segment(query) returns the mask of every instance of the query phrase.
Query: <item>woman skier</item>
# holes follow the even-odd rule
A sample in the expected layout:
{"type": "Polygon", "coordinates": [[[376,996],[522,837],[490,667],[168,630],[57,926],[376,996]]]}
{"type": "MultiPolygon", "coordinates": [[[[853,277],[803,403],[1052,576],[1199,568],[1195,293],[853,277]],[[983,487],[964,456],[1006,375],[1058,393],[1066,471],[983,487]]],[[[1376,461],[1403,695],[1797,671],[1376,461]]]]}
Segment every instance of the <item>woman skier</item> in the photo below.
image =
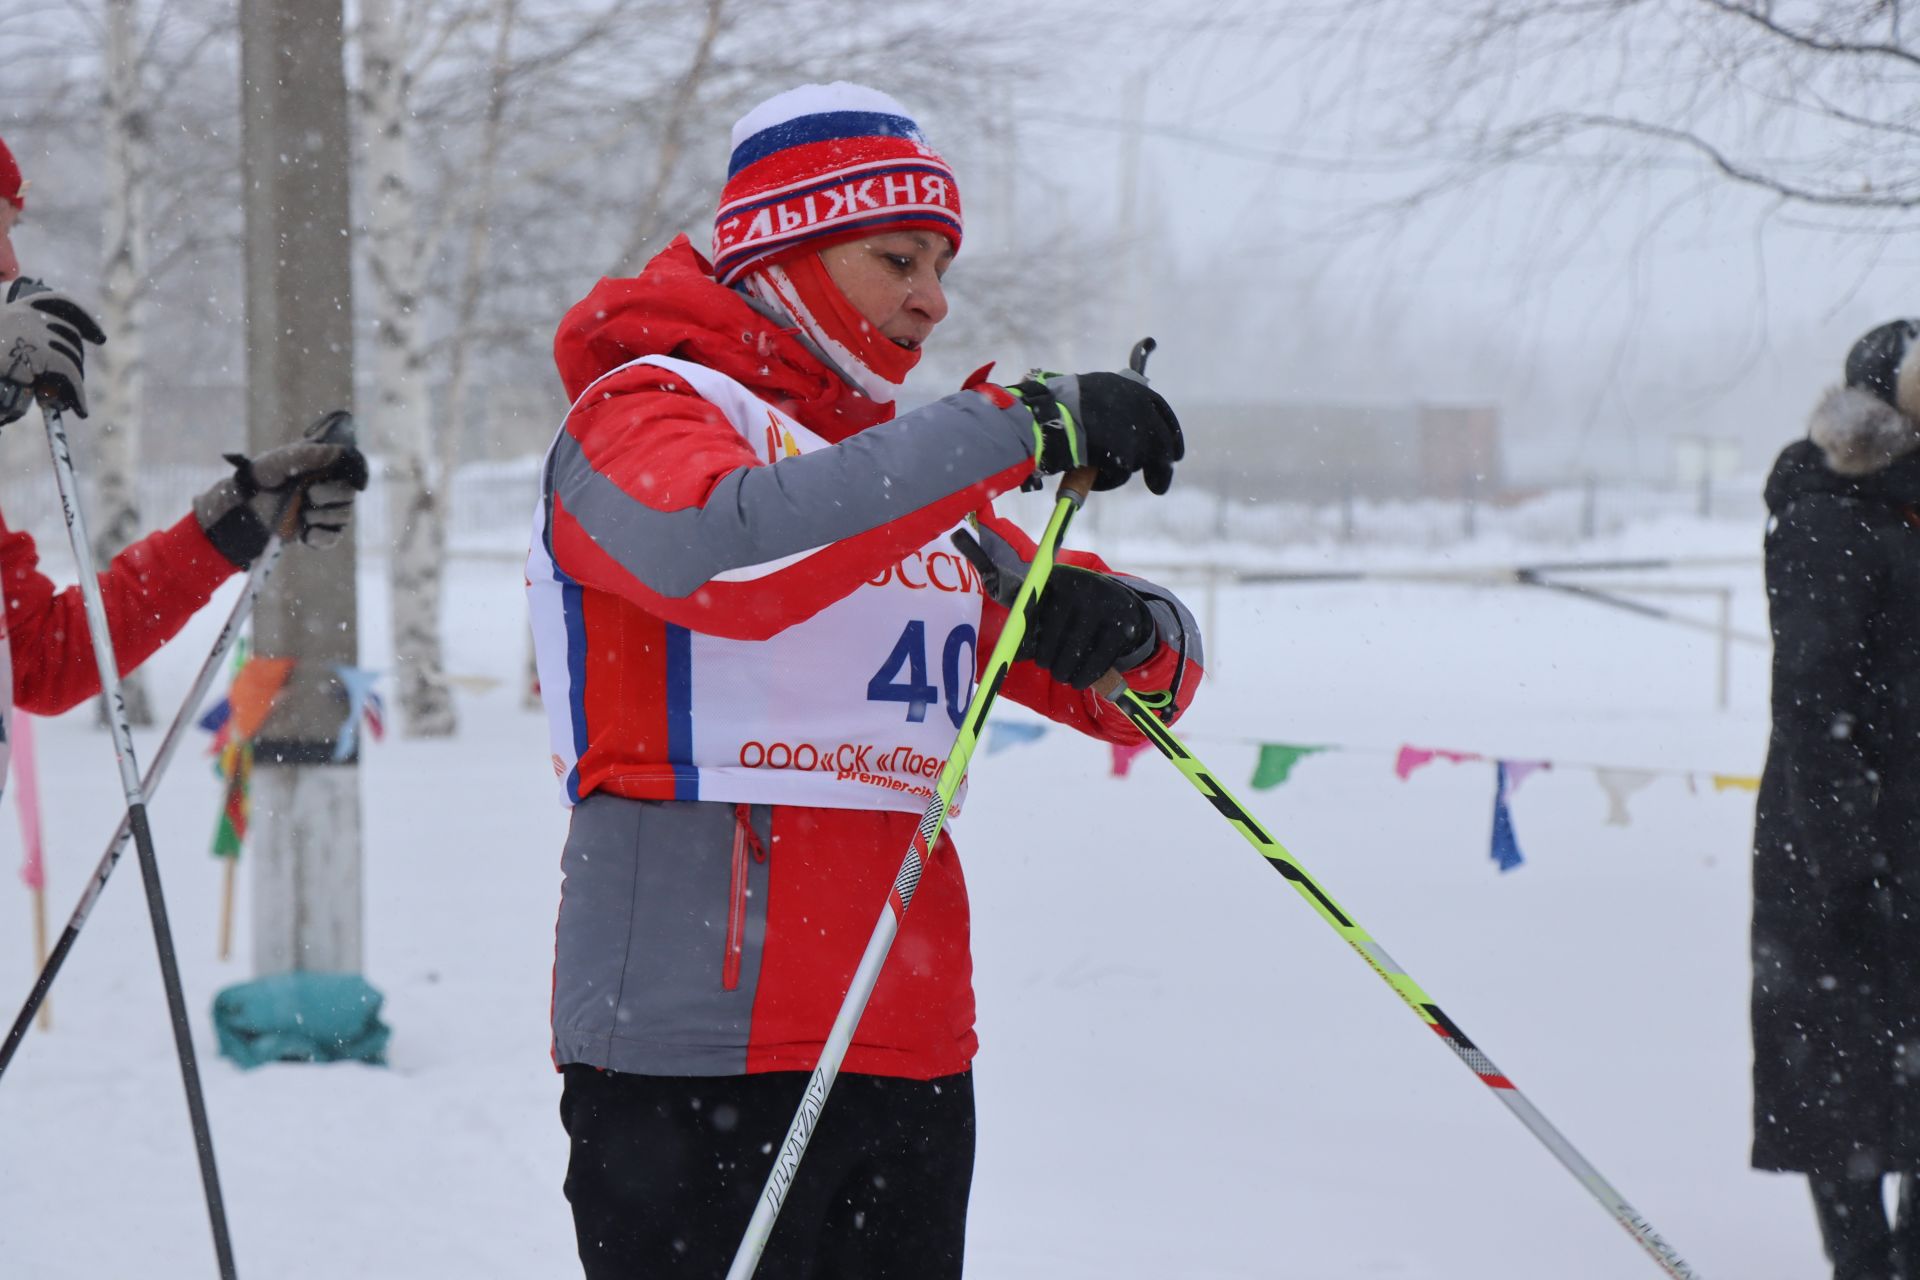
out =
{"type": "MultiPolygon", "coordinates": [[[[971,524],[990,555],[1017,574],[1033,543],[991,513],[990,500],[1039,476],[1092,465],[1107,489],[1138,475],[1163,494],[1184,448],[1173,410],[1141,381],[1119,374],[1037,375],[1009,390],[976,375],[961,392],[896,417],[899,387],[948,310],[941,280],[962,239],[955,177],[899,102],[868,88],[809,84],[771,98],[738,121],[708,260],[680,236],[632,279],[603,279],[561,322],[555,360],[572,406],[547,460],[528,579],[555,772],[572,813],[559,915],[552,1020],[571,1155],[566,1184],[588,1277],[719,1276],[728,1266],[1005,616],[949,535],[971,524]]],[[[758,1270],[759,1277],[959,1277],[973,1157],[974,1012],[966,893],[954,842],[941,835],[758,1270]]],[[[1164,590],[1069,553],[1040,601],[1003,694],[1095,737],[1133,743],[1138,732],[1089,686],[1111,668],[1178,716],[1201,680],[1200,640],[1189,613],[1164,590]]]]}

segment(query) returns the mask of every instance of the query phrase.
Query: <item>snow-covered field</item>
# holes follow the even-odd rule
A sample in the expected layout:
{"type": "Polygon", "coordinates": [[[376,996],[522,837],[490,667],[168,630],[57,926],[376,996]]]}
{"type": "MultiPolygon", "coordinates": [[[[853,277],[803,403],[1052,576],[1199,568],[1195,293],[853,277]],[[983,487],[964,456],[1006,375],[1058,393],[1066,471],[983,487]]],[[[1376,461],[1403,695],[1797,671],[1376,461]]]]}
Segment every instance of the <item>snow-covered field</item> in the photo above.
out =
{"type": "MultiPolygon", "coordinates": [[[[1196,749],[1704,1277],[1803,1280],[1822,1266],[1803,1185],[1747,1170],[1746,927],[1751,796],[1665,777],[1634,797],[1630,827],[1611,826],[1592,772],[1564,767],[1532,778],[1513,805],[1528,864],[1503,876],[1488,861],[1491,767],[1436,764],[1400,782],[1388,756],[1357,751],[1309,757],[1280,790],[1246,788],[1258,741],[1462,748],[1507,756],[1753,774],[1764,752],[1765,652],[1737,649],[1731,712],[1715,711],[1713,639],[1549,593],[1424,585],[1228,589],[1217,603],[1221,662],[1184,729],[1196,749]]],[[[1061,733],[978,760],[960,837],[973,893],[981,1018],[980,1149],[970,1229],[970,1275],[1012,1280],[1238,1277],[1577,1280],[1658,1275],[1625,1234],[1175,773],[1150,756],[1112,779],[1105,748],[1061,733]]],[[[463,699],[458,741],[371,746],[365,761],[367,976],[388,995],[392,1066],[279,1066],[243,1073],[215,1055],[207,1008],[217,988],[248,977],[244,922],[234,963],[214,960],[220,868],[206,853],[219,798],[204,762],[184,755],[153,809],[242,1274],[255,1277],[562,1277],[575,1272],[546,1021],[562,813],[553,800],[542,721],[518,702],[524,637],[517,565],[458,561],[450,590],[452,668],[505,682],[463,699]]],[[[44,1278],[210,1276],[213,1260],[136,869],[129,858],[90,923],[54,995],[55,1030],[32,1035],[0,1087],[0,1276],[44,1278]]],[[[56,929],[117,818],[109,741],[80,713],[41,727],[56,929]]],[[[0,990],[8,1021],[32,974],[28,897],[11,877],[19,840],[10,814],[0,814],[0,990]]],[[[1757,553],[1758,528],[1674,524],[1585,551],[1757,553]]],[[[215,607],[157,662],[156,693],[171,707],[209,639],[215,607]]],[[[383,584],[374,570],[362,582],[367,665],[385,652],[383,584]]],[[[1739,574],[1738,625],[1764,629],[1756,569],[1739,574]]],[[[1451,563],[1513,553],[1463,546],[1451,563]]]]}

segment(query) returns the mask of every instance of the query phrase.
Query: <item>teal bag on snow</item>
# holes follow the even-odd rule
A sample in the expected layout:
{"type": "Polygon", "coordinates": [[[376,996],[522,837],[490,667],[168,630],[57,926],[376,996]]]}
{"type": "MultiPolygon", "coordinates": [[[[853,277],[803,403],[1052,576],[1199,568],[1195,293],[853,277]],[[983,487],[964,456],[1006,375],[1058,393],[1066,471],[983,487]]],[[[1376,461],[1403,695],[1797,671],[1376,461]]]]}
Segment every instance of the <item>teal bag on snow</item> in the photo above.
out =
{"type": "Polygon", "coordinates": [[[221,1055],[248,1069],[272,1062],[324,1062],[354,1060],[383,1066],[391,1029],[378,1019],[384,996],[357,974],[296,972],[253,980],[227,987],[214,997],[213,1016],[221,1055]]]}

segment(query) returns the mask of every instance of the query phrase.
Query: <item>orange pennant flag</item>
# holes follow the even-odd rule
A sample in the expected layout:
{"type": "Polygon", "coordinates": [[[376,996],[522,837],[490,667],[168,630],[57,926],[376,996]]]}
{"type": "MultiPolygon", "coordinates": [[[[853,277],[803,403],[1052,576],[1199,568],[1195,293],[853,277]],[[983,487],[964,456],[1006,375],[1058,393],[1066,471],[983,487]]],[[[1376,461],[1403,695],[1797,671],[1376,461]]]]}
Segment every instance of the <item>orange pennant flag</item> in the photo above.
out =
{"type": "Polygon", "coordinates": [[[253,657],[235,678],[229,693],[232,716],[232,735],[237,740],[249,740],[254,738],[267,719],[294,666],[295,659],[253,657]]]}

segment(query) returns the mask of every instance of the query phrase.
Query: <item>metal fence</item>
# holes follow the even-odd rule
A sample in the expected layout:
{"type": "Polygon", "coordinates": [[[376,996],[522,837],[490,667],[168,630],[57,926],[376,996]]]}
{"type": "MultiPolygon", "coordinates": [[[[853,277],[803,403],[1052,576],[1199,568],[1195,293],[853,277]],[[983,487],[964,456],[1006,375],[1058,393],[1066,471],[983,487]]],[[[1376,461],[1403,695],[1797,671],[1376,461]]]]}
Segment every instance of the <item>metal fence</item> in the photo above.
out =
{"type": "MultiPolygon", "coordinates": [[[[1288,547],[1339,545],[1417,550],[1460,547],[1486,537],[1521,545],[1572,547],[1647,523],[1709,520],[1752,529],[1756,550],[1765,515],[1758,479],[1721,483],[1710,490],[1573,483],[1517,491],[1489,501],[1429,499],[1313,503],[1232,498],[1187,486],[1158,499],[1134,488],[1096,495],[1074,531],[1080,544],[1114,549],[1177,548],[1196,563],[1257,564],[1267,552],[1288,547]]],[[[530,455],[510,460],[467,464],[455,474],[450,494],[449,547],[452,554],[498,556],[524,553],[537,494],[540,458],[530,455]]],[[[0,477],[0,509],[10,527],[32,531],[45,547],[64,540],[56,491],[43,466],[16,466],[0,477]]],[[[222,474],[219,463],[204,465],[167,464],[143,467],[137,481],[145,524],[154,528],[185,514],[193,497],[222,474]]],[[[374,481],[356,510],[361,555],[378,559],[392,542],[393,528],[386,477],[376,459],[374,481]]],[[[1042,493],[1008,495],[995,504],[1006,514],[1037,527],[1052,499],[1042,493]]]]}

